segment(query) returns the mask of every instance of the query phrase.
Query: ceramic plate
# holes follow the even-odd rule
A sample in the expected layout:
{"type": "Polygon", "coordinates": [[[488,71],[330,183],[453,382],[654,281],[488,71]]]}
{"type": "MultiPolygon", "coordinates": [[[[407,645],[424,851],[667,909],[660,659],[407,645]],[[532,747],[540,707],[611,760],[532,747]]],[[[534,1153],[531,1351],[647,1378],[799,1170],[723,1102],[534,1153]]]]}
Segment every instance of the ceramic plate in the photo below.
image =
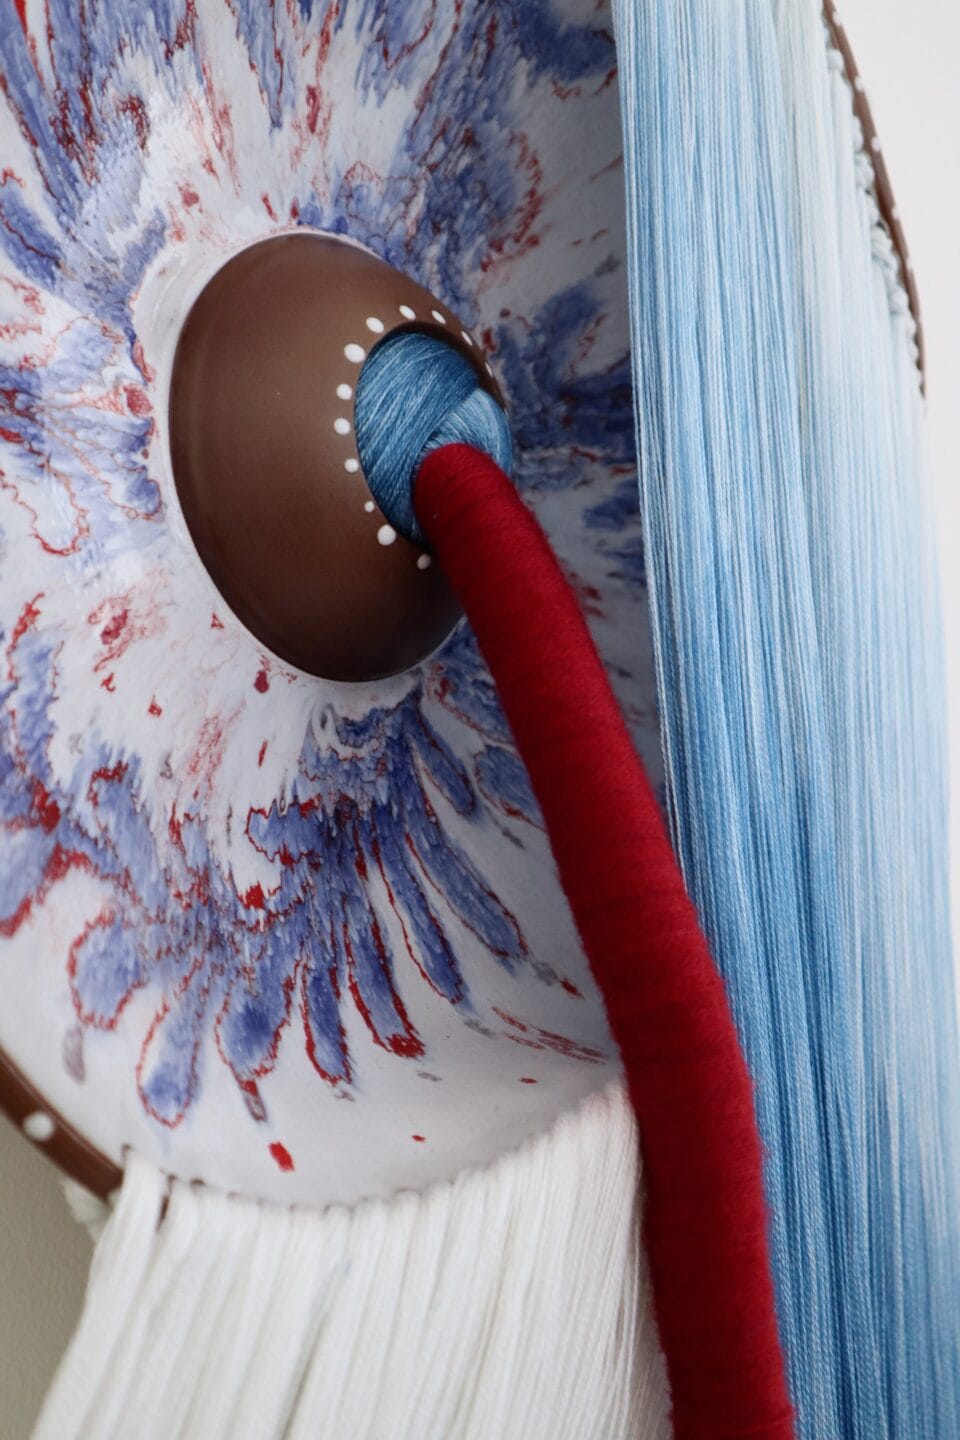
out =
{"type": "Polygon", "coordinates": [[[632,433],[619,126],[612,27],[606,7],[548,0],[441,6],[434,0],[112,0],[0,0],[0,619],[3,654],[0,696],[0,1036],[7,1106],[65,1165],[105,1188],[129,1146],[175,1173],[253,1195],[318,1203],[424,1185],[517,1143],[604,1082],[619,1065],[497,697],[465,624],[417,671],[369,686],[338,686],[298,672],[266,651],[224,605],[192,547],[170,475],[165,408],[173,348],[189,306],[207,278],[241,247],[296,228],[350,236],[429,288],[480,337],[508,403],[521,485],[572,576],[648,767],[660,777],[632,433]]]}

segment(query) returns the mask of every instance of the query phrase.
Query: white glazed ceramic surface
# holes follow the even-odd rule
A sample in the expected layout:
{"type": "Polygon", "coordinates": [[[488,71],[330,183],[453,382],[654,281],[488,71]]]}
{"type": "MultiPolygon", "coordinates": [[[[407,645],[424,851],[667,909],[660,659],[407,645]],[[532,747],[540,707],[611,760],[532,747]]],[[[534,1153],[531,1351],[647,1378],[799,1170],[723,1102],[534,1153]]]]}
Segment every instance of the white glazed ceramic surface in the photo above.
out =
{"type": "Polygon", "coordinates": [[[337,232],[367,246],[432,290],[482,340],[508,401],[521,485],[567,564],[655,781],[659,767],[636,492],[624,272],[619,123],[609,14],[568,0],[512,0],[460,7],[423,0],[116,0],[109,4],[0,0],[0,618],[3,658],[0,692],[0,1047],[61,1116],[115,1162],[132,1145],[173,1172],[251,1194],[318,1203],[424,1185],[515,1144],[603,1082],[618,1063],[496,695],[465,625],[416,673],[366,687],[342,687],[299,674],[264,650],[227,609],[198,561],[178,508],[168,460],[165,409],[173,347],[189,305],[203,283],[237,248],[295,227],[337,232]]]}

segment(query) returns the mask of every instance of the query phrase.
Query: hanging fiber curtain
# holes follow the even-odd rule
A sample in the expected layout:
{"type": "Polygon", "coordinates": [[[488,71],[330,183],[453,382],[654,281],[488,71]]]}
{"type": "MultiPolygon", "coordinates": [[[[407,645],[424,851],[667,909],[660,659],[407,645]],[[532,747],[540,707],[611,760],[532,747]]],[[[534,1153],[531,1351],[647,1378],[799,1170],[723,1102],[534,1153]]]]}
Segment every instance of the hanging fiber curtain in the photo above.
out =
{"type": "Polygon", "coordinates": [[[949,922],[944,677],[915,294],[871,127],[866,134],[848,44],[831,4],[641,3],[616,7],[626,163],[632,338],[641,501],[672,829],[684,872],[723,974],[758,1091],[781,1328],[801,1435],[812,1437],[950,1436],[960,1427],[956,1019],[949,922]]]}

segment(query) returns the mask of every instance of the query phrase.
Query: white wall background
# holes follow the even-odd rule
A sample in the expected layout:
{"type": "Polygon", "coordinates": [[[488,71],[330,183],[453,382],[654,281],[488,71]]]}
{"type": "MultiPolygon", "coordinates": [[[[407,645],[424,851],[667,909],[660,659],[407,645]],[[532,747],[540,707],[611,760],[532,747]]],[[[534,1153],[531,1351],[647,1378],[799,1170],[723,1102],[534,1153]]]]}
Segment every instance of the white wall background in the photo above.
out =
{"type": "Polygon", "coordinates": [[[960,962],[960,489],[957,482],[960,477],[960,87],[957,82],[957,58],[960,53],[960,6],[949,0],[840,0],[842,15],[866,87],[905,232],[918,285],[926,346],[927,400],[933,469],[940,514],[941,571],[944,601],[950,709],[952,793],[951,868],[955,954],[960,962]]]}
{"type": "MultiPolygon", "coordinates": [[[[844,0],[843,17],[867,87],[918,278],[927,344],[929,413],[934,464],[940,502],[951,692],[954,775],[960,777],[960,497],[954,481],[960,448],[960,97],[955,68],[960,50],[960,6],[942,0],[844,0]]],[[[0,1438],[25,1440],[48,1379],[65,1344],[79,1309],[90,1248],[85,1235],[68,1217],[51,1169],[10,1126],[0,1124],[0,1438]]],[[[955,931],[960,934],[960,804],[954,806],[955,931]]]]}

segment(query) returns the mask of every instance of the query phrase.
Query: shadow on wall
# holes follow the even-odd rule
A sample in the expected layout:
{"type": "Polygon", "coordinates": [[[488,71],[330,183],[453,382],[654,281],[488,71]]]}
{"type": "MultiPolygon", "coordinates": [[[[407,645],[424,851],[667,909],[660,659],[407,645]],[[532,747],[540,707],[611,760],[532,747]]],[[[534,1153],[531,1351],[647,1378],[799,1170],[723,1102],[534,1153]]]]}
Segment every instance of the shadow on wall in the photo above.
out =
{"type": "Polygon", "coordinates": [[[4,1119],[0,1118],[0,1377],[0,1434],[7,1440],[27,1440],[48,1385],[74,1327],[80,1311],[92,1247],[86,1232],[72,1218],[61,1193],[55,1169],[4,1119]]]}

